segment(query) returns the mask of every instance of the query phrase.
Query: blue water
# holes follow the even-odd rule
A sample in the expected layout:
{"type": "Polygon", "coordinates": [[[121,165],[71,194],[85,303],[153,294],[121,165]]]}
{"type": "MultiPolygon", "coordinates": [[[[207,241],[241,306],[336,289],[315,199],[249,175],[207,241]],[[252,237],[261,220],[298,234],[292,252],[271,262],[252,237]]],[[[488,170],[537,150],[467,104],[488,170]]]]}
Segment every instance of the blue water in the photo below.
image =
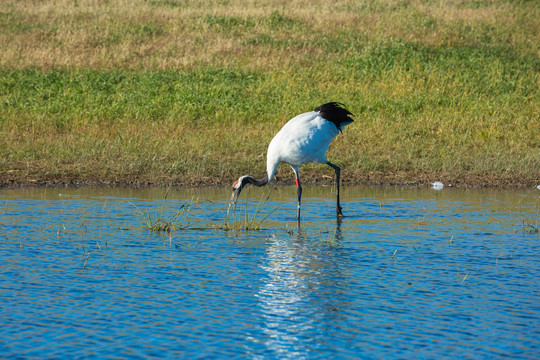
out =
{"type": "Polygon", "coordinates": [[[115,189],[71,188],[0,190],[0,358],[240,358],[268,359],[339,358],[540,358],[540,237],[534,229],[538,227],[540,190],[532,189],[508,191],[390,188],[344,188],[342,205],[346,218],[337,224],[331,187],[305,187],[300,228],[296,222],[295,190],[291,187],[252,189],[243,194],[235,216],[238,221],[258,213],[254,218],[264,229],[260,231],[224,231],[216,228],[225,221],[229,189],[172,189],[164,201],[165,189],[115,189]],[[180,222],[188,229],[160,234],[141,229],[142,219],[148,216],[172,217],[184,202],[193,205],[180,222]]]}

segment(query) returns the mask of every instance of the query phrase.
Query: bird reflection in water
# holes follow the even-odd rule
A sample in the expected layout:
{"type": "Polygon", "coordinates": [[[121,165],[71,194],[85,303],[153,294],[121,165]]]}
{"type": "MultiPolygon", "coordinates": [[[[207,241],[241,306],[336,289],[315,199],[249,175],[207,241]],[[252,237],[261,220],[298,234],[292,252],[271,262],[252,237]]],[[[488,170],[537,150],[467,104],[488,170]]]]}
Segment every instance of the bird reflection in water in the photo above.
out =
{"type": "MultiPolygon", "coordinates": [[[[264,344],[268,353],[280,357],[302,358],[312,354],[313,350],[328,339],[328,331],[346,316],[350,302],[347,298],[346,293],[348,286],[347,274],[349,270],[345,267],[349,264],[347,253],[338,247],[324,245],[319,236],[309,233],[309,228],[303,229],[299,221],[298,227],[293,239],[285,236],[273,235],[267,244],[265,262],[260,266],[266,271],[266,277],[256,295],[259,301],[259,306],[264,321],[262,329],[267,336],[264,344]]],[[[337,219],[334,240],[339,243],[342,237],[341,232],[342,220],[337,219]]]]}

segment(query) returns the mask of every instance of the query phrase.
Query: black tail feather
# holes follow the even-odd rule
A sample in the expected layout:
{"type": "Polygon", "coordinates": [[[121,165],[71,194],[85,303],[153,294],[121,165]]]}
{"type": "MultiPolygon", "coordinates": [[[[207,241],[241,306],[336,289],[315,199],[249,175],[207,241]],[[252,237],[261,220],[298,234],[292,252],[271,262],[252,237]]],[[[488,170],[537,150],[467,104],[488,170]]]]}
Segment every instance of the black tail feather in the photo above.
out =
{"type": "Polygon", "coordinates": [[[337,102],[329,102],[318,107],[313,110],[320,113],[320,116],[329,121],[334,123],[339,130],[341,130],[341,123],[349,123],[353,121],[354,116],[351,112],[347,110],[344,104],[337,102]]]}

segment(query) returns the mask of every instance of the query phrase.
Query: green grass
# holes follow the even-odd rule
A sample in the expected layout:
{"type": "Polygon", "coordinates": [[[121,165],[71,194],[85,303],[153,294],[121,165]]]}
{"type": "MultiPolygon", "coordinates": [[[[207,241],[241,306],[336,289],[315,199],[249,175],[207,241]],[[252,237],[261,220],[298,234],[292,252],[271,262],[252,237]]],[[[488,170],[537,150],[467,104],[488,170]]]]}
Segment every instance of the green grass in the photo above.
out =
{"type": "Polygon", "coordinates": [[[225,220],[215,224],[197,221],[197,217],[192,221],[191,217],[195,202],[191,201],[184,202],[176,209],[170,209],[165,203],[168,197],[171,187],[169,186],[166,191],[160,208],[156,211],[143,210],[135,204],[131,203],[138,218],[142,229],[159,233],[170,233],[183,230],[220,230],[238,233],[238,232],[257,231],[265,230],[266,219],[278,209],[276,207],[268,212],[264,211],[265,205],[269,198],[268,195],[265,199],[261,198],[257,203],[255,207],[250,207],[246,201],[243,211],[239,209],[235,212],[224,209],[225,216],[225,220]]]}
{"type": "MultiPolygon", "coordinates": [[[[125,3],[63,2],[57,5],[7,1],[0,14],[0,88],[0,185],[69,183],[180,184],[188,185],[229,184],[242,174],[263,174],[266,148],[272,137],[289,118],[333,99],[346,103],[358,120],[337,138],[327,157],[342,166],[344,182],[427,183],[435,179],[456,184],[531,185],[539,181],[540,155],[540,86],[539,9],[534,2],[510,2],[501,0],[432,2],[414,1],[370,1],[362,3],[339,1],[329,7],[325,3],[292,1],[285,10],[280,4],[259,5],[232,1],[227,6],[201,1],[188,2],[160,1],[125,3]]],[[[332,172],[314,164],[301,169],[304,181],[319,181],[332,172]]],[[[293,181],[292,172],[285,168],[278,173],[278,180],[293,181]]]]}
{"type": "Polygon", "coordinates": [[[532,222],[522,221],[521,225],[520,223],[521,232],[526,233],[539,233],[538,222],[534,223],[532,222]]]}
{"type": "Polygon", "coordinates": [[[156,232],[165,232],[170,233],[174,231],[186,229],[190,224],[189,216],[193,206],[193,202],[185,202],[175,211],[171,214],[167,214],[171,211],[166,211],[165,202],[168,196],[170,189],[169,185],[165,194],[160,210],[154,214],[148,211],[144,211],[135,205],[135,210],[141,224],[141,227],[145,230],[156,232]]]}
{"type": "Polygon", "coordinates": [[[162,214],[158,215],[154,218],[151,214],[147,213],[139,213],[139,218],[143,229],[155,232],[165,232],[169,233],[174,231],[186,229],[186,226],[182,224],[184,217],[183,206],[182,209],[173,215],[169,217],[163,217],[162,214]]]}
{"type": "MultiPolygon", "coordinates": [[[[225,220],[219,227],[221,229],[225,231],[231,231],[235,232],[258,231],[265,230],[264,226],[266,219],[278,209],[276,207],[265,214],[263,214],[263,210],[270,196],[266,196],[266,198],[261,197],[254,209],[250,209],[246,201],[243,213],[243,217],[237,217],[236,211],[232,210],[230,204],[227,212],[225,220]]],[[[238,208],[237,211],[241,212],[238,208]]]]}

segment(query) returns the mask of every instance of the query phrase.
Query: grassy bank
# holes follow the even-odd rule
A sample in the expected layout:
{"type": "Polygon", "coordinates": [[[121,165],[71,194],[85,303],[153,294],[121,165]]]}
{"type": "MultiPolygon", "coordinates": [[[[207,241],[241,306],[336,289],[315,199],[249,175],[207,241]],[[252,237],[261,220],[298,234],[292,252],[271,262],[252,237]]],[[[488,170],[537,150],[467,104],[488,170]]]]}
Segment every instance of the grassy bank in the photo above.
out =
{"type": "MultiPolygon", "coordinates": [[[[323,2],[249,3],[232,0],[226,7],[209,1],[160,1],[106,2],[61,0],[50,3],[7,1],[0,14],[0,61],[0,184],[87,183],[176,184],[228,184],[242,174],[263,175],[267,143],[289,118],[333,99],[346,103],[357,119],[333,144],[327,157],[343,167],[344,181],[378,183],[421,183],[436,179],[462,184],[531,185],[540,179],[540,61],[539,54],[540,12],[536,2],[482,1],[398,1],[338,2],[330,7],[323,2]]],[[[330,181],[331,169],[309,165],[301,170],[305,181],[330,181]]],[[[291,181],[291,171],[283,166],[277,180],[291,181]]]]}

